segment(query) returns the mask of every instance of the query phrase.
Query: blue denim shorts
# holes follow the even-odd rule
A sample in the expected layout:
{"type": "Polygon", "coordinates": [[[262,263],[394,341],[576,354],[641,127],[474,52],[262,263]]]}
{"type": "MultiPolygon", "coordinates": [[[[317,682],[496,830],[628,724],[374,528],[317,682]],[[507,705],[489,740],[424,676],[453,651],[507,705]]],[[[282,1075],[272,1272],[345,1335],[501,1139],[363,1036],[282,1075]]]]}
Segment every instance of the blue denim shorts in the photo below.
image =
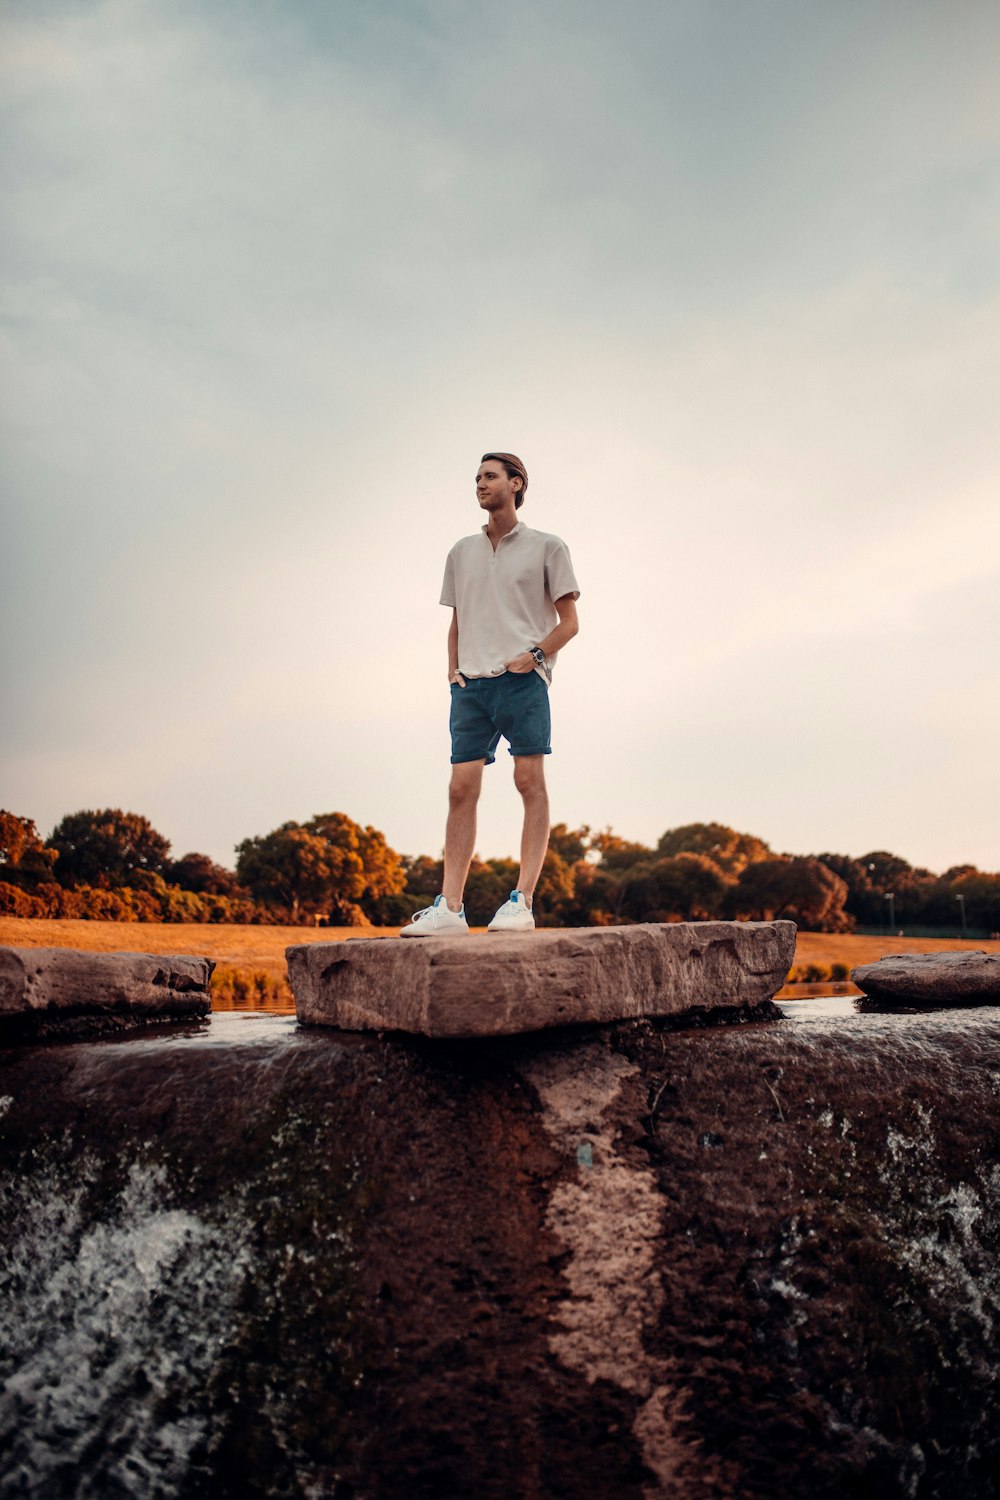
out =
{"type": "Polygon", "coordinates": [[[484,759],[487,765],[494,762],[496,749],[502,735],[509,741],[509,754],[516,756],[551,754],[551,725],[548,686],[538,672],[520,673],[506,672],[496,677],[467,679],[465,688],[454,682],[450,685],[451,697],[450,724],[452,743],[451,764],[484,759]]]}

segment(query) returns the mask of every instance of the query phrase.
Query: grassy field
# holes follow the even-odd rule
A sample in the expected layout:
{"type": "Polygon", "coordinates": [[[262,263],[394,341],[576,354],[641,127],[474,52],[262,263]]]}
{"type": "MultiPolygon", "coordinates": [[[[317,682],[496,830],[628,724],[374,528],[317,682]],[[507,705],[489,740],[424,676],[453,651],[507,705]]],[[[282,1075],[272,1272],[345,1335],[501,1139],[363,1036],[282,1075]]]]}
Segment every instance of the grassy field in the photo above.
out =
{"type": "Polygon", "coordinates": [[[278,927],[274,926],[144,923],[58,919],[23,919],[0,916],[0,945],[64,947],[97,952],[134,951],[153,953],[195,954],[216,960],[211,986],[213,1009],[249,1008],[289,1012],[295,1009],[287,981],[284,948],[317,941],[336,941],[350,937],[383,935],[396,929],[278,927]]]}
{"type": "MultiPolygon", "coordinates": [[[[932,939],[900,938],[810,933],[798,933],[792,976],[801,976],[805,970],[820,968],[828,972],[836,964],[844,965],[848,970],[859,965],[872,962],[889,954],[937,952],[978,949],[994,952],[1000,951],[1000,942],[991,940],[932,939]]],[[[790,999],[830,993],[854,995],[861,993],[850,981],[832,983],[827,979],[814,983],[797,982],[788,984],[779,992],[778,998],[790,999]]]]}
{"type": "MultiPolygon", "coordinates": [[[[214,959],[217,965],[212,981],[213,1006],[219,1010],[248,1007],[288,1011],[294,1009],[286,975],[284,953],[286,946],[367,937],[392,937],[398,928],[320,928],[197,924],[139,923],[0,917],[0,944],[19,946],[51,946],[103,952],[124,951],[198,954],[214,959]]],[[[1000,953],[1000,941],[918,939],[803,933],[798,934],[793,974],[813,965],[827,971],[838,962],[849,969],[891,953],[948,951],[972,947],[1000,953]]],[[[787,999],[821,992],[858,993],[848,982],[832,986],[828,979],[808,984],[792,983],[780,993],[787,999]]]]}
{"type": "Polygon", "coordinates": [[[814,963],[828,966],[834,962],[845,962],[851,967],[874,961],[889,954],[983,949],[990,952],[1000,952],[1000,941],[979,939],[933,939],[843,935],[815,933],[798,933],[796,948],[796,966],[814,963]]]}

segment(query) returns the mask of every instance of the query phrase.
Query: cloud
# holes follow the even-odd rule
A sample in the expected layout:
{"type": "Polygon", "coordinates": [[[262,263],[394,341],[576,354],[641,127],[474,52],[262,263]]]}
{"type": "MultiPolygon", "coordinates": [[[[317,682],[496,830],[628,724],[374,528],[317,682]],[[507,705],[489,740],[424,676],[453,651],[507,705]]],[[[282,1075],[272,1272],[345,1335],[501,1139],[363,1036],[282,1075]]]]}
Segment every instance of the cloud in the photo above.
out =
{"type": "MultiPolygon", "coordinates": [[[[721,815],[791,848],[865,840],[886,809],[860,754],[831,739],[869,711],[865,756],[887,766],[918,736],[920,778],[897,808],[900,847],[934,865],[977,856],[996,835],[964,801],[926,837],[922,805],[946,799],[948,743],[964,734],[969,782],[987,785],[998,710],[941,682],[939,719],[918,693],[928,661],[962,660],[961,683],[990,680],[997,577],[998,128],[993,104],[1000,24],[995,6],[968,5],[959,28],[936,7],[887,5],[866,13],[801,7],[567,3],[201,6],[102,2],[7,11],[3,70],[7,138],[3,345],[7,389],[3,655],[10,797],[41,822],[106,795],[176,824],[178,841],[227,857],[236,838],[327,804],[378,823],[404,849],[440,847],[440,807],[426,788],[448,774],[437,688],[445,617],[436,604],[441,562],[453,538],[479,524],[470,480],[479,452],[498,445],[524,453],[532,475],[529,523],[568,538],[583,585],[581,634],[560,663],[554,700],[563,729],[551,774],[567,815],[652,839],[670,823],[721,815]],[[824,828],[815,787],[836,784],[841,830],[824,828]],[[944,607],[961,595],[978,600],[975,631],[944,607]],[[880,692],[893,715],[873,720],[880,692]]],[[[483,804],[482,848],[505,853],[516,845],[516,805],[497,791],[483,804]]]]}

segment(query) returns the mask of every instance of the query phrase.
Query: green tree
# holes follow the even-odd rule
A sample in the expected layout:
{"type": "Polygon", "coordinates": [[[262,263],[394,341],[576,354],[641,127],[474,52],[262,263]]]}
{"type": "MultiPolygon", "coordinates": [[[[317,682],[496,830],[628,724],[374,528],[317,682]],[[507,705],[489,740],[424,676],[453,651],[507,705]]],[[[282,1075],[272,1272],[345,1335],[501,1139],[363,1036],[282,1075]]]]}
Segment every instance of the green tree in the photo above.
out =
{"type": "Polygon", "coordinates": [[[665,921],[676,920],[693,921],[713,919],[719,917],[729,882],[717,864],[706,855],[684,852],[674,856],[651,862],[640,893],[644,906],[643,913],[635,912],[638,921],[665,921]]]}
{"type": "Polygon", "coordinates": [[[860,857],[859,862],[867,872],[871,886],[880,891],[891,890],[895,892],[906,891],[935,878],[929,870],[912,866],[904,859],[886,851],[872,851],[860,857]]]}
{"type": "Polygon", "coordinates": [[[545,856],[534,896],[535,920],[543,925],[565,925],[565,912],[575,896],[577,866],[583,861],[570,862],[555,848],[550,844],[545,856]]]}
{"type": "Polygon", "coordinates": [[[44,915],[42,905],[34,895],[8,881],[0,881],[0,915],[21,918],[34,918],[44,915]]]}
{"type": "Polygon", "coordinates": [[[430,902],[441,892],[443,881],[443,860],[435,860],[425,854],[417,856],[402,856],[401,863],[405,878],[404,892],[416,898],[422,898],[423,904],[430,902]]]}
{"type": "Polygon", "coordinates": [[[47,841],[47,847],[58,853],[56,874],[60,884],[72,887],[83,883],[105,889],[132,885],[135,875],[144,871],[163,874],[171,845],[143,816],[117,809],[107,809],[100,811],[83,811],[63,817],[47,841]]]}
{"type": "Polygon", "coordinates": [[[974,865],[959,865],[951,868],[935,880],[922,885],[908,896],[907,920],[934,927],[959,931],[961,922],[960,896],[968,928],[992,933],[1000,929],[1000,876],[979,871],[974,865]]]}
{"type": "Polygon", "coordinates": [[[740,833],[726,825],[711,822],[689,824],[665,832],[658,842],[657,851],[662,856],[674,856],[686,853],[707,856],[727,875],[735,879],[748,864],[771,858],[773,853],[766,842],[750,834],[740,833]]]}
{"type": "MultiPolygon", "coordinates": [[[[240,884],[249,889],[258,902],[279,907],[288,912],[293,922],[298,922],[301,915],[322,913],[328,909],[333,891],[343,884],[345,861],[341,855],[332,860],[328,842],[293,821],[289,821],[267,835],[243,840],[237,847],[237,876],[240,884]]],[[[353,869],[347,872],[353,888],[353,869]]]]}
{"type": "Polygon", "coordinates": [[[510,859],[491,859],[485,862],[474,856],[471,863],[465,888],[464,901],[469,922],[473,925],[482,925],[489,922],[498,908],[507,898],[516,881],[518,868],[516,862],[510,859]]]}
{"type": "Polygon", "coordinates": [[[243,840],[237,848],[237,879],[259,900],[286,908],[295,922],[304,914],[326,914],[332,921],[349,925],[376,911],[381,898],[402,892],[407,879],[401,860],[377,829],[359,825],[342,813],[319,814],[304,825],[289,821],[266,836],[243,840]]]}
{"type": "Polygon", "coordinates": [[[938,879],[955,883],[978,877],[982,874],[974,864],[963,864],[950,867],[938,879]]]}
{"type": "Polygon", "coordinates": [[[216,863],[207,855],[195,852],[189,852],[167,866],[166,875],[168,882],[187,892],[227,896],[238,896],[242,893],[234,872],[216,863]]]}
{"type": "Polygon", "coordinates": [[[555,854],[568,866],[574,865],[583,859],[590,847],[591,833],[589,826],[585,825],[571,831],[564,822],[551,826],[548,850],[555,854]]]}
{"type": "Polygon", "coordinates": [[[662,922],[684,920],[703,920],[718,916],[728,883],[719,868],[706,856],[685,853],[671,858],[639,861],[617,875],[612,895],[615,920],[642,922],[662,922]]]}
{"type": "Polygon", "coordinates": [[[977,872],[963,876],[954,884],[953,895],[964,894],[967,920],[973,928],[982,928],[994,935],[1000,934],[1000,873],[977,872]]]}
{"type": "Polygon", "coordinates": [[[91,886],[86,886],[79,889],[79,899],[76,905],[76,915],[81,918],[91,920],[116,921],[135,921],[136,917],[134,910],[126,899],[124,890],[114,890],[91,886]]]}
{"type": "Polygon", "coordinates": [[[614,834],[609,827],[598,833],[592,835],[589,842],[589,848],[598,854],[600,866],[605,872],[615,872],[624,870],[637,863],[649,859],[653,851],[645,845],[628,841],[614,834]]]}
{"type": "Polygon", "coordinates": [[[575,867],[574,893],[572,899],[564,904],[560,913],[561,921],[566,925],[599,926],[612,925],[620,920],[620,879],[615,873],[605,870],[600,863],[595,865],[585,860],[575,867]]]}
{"type": "Polygon", "coordinates": [[[21,887],[31,887],[51,879],[53,866],[58,858],[57,852],[44,845],[37,831],[34,821],[0,809],[0,881],[21,887]]]}
{"type": "Polygon", "coordinates": [[[727,906],[732,917],[754,920],[790,919],[806,930],[834,932],[852,930],[854,922],[844,909],[848,888],[843,880],[820,861],[811,857],[776,857],[747,865],[728,892],[727,906]]]}
{"type": "Polygon", "coordinates": [[[891,892],[894,898],[894,915],[897,923],[935,920],[925,909],[935,878],[929,871],[913,867],[906,860],[887,851],[871,851],[859,858],[829,853],[818,854],[819,860],[841,877],[849,887],[844,909],[859,923],[865,926],[880,926],[886,921],[888,909],[885,895],[891,892]]]}
{"type": "Polygon", "coordinates": [[[366,916],[371,915],[373,907],[383,898],[401,893],[405,886],[406,878],[400,855],[388,845],[384,834],[370,825],[359,825],[341,812],[316,815],[306,826],[308,831],[324,839],[330,848],[333,863],[344,870],[343,885],[338,885],[333,898],[359,904],[366,916]],[[349,866],[352,873],[348,880],[346,873],[349,866]]]}
{"type": "Polygon", "coordinates": [[[816,857],[844,881],[847,887],[847,895],[845,899],[845,910],[858,922],[864,925],[874,925],[880,921],[884,910],[883,893],[874,891],[868,869],[860,860],[848,855],[829,852],[823,852],[816,857]]]}

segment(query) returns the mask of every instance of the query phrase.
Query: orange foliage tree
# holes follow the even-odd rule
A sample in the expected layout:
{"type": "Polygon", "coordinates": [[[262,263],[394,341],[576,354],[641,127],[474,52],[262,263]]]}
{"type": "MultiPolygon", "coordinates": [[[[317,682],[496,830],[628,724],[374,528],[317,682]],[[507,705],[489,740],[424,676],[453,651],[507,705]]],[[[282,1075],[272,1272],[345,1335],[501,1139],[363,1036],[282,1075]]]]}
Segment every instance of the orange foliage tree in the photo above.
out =
{"type": "Polygon", "coordinates": [[[361,826],[340,812],[317,815],[304,825],[289,821],[267,835],[243,840],[237,848],[237,878],[259,901],[285,909],[294,923],[304,917],[322,915],[337,925],[357,925],[378,914],[378,902],[403,890],[406,877],[400,856],[388,845],[382,832],[370,826],[361,826]]]}

